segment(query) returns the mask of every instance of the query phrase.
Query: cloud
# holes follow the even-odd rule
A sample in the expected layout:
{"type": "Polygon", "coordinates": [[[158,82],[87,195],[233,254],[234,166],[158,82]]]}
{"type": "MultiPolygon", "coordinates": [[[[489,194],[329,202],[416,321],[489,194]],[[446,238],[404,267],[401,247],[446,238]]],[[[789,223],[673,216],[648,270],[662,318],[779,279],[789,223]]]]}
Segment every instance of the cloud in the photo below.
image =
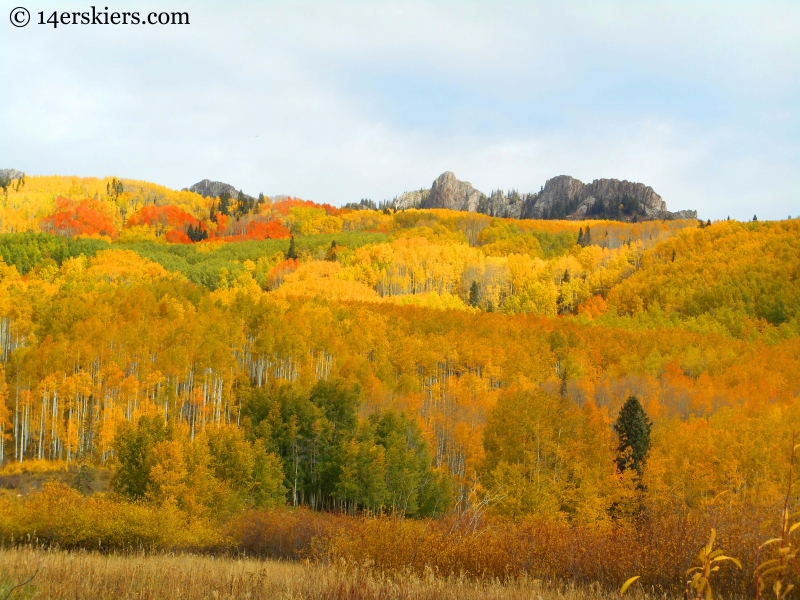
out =
{"type": "MultiPolygon", "coordinates": [[[[190,12],[190,27],[48,27],[33,25],[0,36],[0,70],[5,90],[0,96],[0,164],[29,172],[134,177],[181,188],[206,177],[228,181],[250,193],[286,193],[337,204],[369,197],[379,200],[425,186],[446,169],[486,191],[497,187],[536,190],[551,176],[568,173],[584,180],[612,176],[649,183],[674,208],[697,208],[706,217],[781,218],[799,210],[800,7],[791,2],[564,2],[485,3],[481,2],[326,2],[191,4],[177,2],[168,8],[190,12]]],[[[114,5],[113,10],[165,10],[151,3],[114,5]]]]}

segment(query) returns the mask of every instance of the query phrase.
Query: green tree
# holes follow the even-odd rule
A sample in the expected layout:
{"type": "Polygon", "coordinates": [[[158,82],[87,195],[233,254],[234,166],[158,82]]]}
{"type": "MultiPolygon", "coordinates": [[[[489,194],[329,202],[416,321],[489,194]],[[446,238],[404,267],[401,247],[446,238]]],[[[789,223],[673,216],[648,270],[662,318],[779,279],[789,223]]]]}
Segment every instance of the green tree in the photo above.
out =
{"type": "Polygon", "coordinates": [[[290,242],[286,257],[287,259],[291,259],[295,260],[297,259],[297,255],[294,236],[290,237],[290,242]]]}
{"type": "Polygon", "coordinates": [[[650,442],[651,423],[638,398],[631,395],[625,402],[613,427],[619,438],[617,464],[620,471],[632,468],[640,473],[648,451],[650,442]]]}
{"type": "Polygon", "coordinates": [[[125,497],[136,499],[144,498],[150,481],[150,471],[154,463],[153,448],[157,443],[166,440],[169,436],[163,417],[146,415],[139,418],[135,425],[128,421],[122,423],[115,437],[114,446],[118,467],[111,481],[113,489],[125,497]]]}
{"type": "Polygon", "coordinates": [[[9,174],[5,174],[0,177],[0,188],[3,189],[6,201],[8,200],[8,188],[11,184],[12,180],[9,174]]]}
{"type": "Polygon", "coordinates": [[[479,303],[480,299],[480,292],[479,285],[477,281],[473,281],[470,288],[469,293],[469,303],[471,307],[477,307],[479,303]]]}
{"type": "Polygon", "coordinates": [[[334,239],[331,244],[326,253],[326,261],[336,262],[338,257],[337,252],[337,244],[334,239]]]}
{"type": "Polygon", "coordinates": [[[219,197],[219,212],[224,215],[229,215],[230,207],[231,196],[229,192],[223,191],[219,197]]]}
{"type": "Polygon", "coordinates": [[[386,506],[411,516],[432,516],[447,509],[450,503],[449,482],[433,469],[430,450],[417,421],[404,413],[391,410],[370,415],[369,422],[373,429],[375,442],[385,449],[386,506]]]}

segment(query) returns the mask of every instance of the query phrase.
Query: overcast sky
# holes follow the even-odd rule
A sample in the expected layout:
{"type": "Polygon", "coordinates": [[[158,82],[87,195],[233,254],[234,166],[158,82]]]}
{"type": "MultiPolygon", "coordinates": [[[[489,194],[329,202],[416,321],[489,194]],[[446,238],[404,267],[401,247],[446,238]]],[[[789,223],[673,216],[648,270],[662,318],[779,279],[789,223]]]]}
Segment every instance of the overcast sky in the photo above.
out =
{"type": "Polygon", "coordinates": [[[288,194],[338,205],[366,197],[380,201],[429,184],[447,169],[486,193],[497,188],[536,191],[551,177],[565,173],[587,182],[599,177],[645,182],[663,196],[670,210],[696,208],[702,218],[783,218],[800,215],[800,1],[760,1],[504,2],[251,2],[187,3],[175,0],[106,3],[110,11],[189,11],[190,26],[37,26],[38,12],[89,10],[90,1],[0,0],[3,9],[0,42],[0,165],[35,174],[114,175],[183,188],[205,178],[228,182],[248,193],[288,194]],[[8,14],[22,3],[33,17],[26,28],[11,27],[8,14]]]}

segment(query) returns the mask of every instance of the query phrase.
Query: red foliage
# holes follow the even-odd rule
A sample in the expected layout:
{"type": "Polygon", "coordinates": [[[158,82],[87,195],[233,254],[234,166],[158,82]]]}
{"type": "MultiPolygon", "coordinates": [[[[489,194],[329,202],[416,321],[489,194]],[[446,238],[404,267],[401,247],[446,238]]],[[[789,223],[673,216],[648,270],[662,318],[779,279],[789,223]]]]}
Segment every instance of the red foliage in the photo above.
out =
{"type": "Polygon", "coordinates": [[[318,204],[309,200],[305,201],[288,197],[286,200],[273,204],[272,209],[280,214],[285,216],[289,214],[289,209],[296,207],[301,207],[316,208],[325,210],[326,214],[330,216],[337,216],[342,213],[342,209],[333,206],[329,204],[318,204]]]}
{"type": "Polygon", "coordinates": [[[118,237],[118,232],[111,218],[106,212],[106,208],[101,201],[88,198],[77,204],[73,201],[65,198],[56,198],[56,212],[40,221],[42,230],[52,233],[71,237],[81,235],[105,235],[114,238],[118,237]]]}
{"type": "Polygon", "coordinates": [[[178,229],[183,230],[190,225],[195,226],[201,225],[201,221],[192,215],[176,206],[162,206],[148,205],[138,211],[128,219],[126,226],[130,226],[145,225],[153,227],[160,227],[164,229],[178,229]]]}
{"type": "Polygon", "coordinates": [[[166,241],[170,243],[174,243],[187,244],[193,243],[191,239],[188,237],[187,233],[182,230],[178,229],[173,229],[166,232],[165,237],[166,241]]]}
{"type": "Polygon", "coordinates": [[[216,213],[213,218],[217,224],[217,233],[214,235],[219,235],[219,232],[222,232],[226,230],[229,216],[221,213],[216,213]]]}
{"type": "Polygon", "coordinates": [[[295,259],[286,259],[271,269],[267,275],[267,283],[269,290],[277,289],[281,284],[285,276],[297,270],[299,265],[299,261],[295,259]]]}
{"type": "Polygon", "coordinates": [[[226,215],[217,214],[217,220],[218,226],[212,237],[217,240],[234,241],[274,239],[287,238],[292,234],[280,221],[272,220],[257,216],[246,216],[236,220],[231,220],[226,215]]]}

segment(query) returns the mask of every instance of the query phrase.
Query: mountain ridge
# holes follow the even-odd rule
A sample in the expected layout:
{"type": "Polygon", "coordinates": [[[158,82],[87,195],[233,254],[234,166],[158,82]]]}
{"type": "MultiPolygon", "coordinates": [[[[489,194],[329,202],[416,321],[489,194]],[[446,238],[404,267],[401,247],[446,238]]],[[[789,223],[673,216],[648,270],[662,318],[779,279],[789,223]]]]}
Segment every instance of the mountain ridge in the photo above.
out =
{"type": "Polygon", "coordinates": [[[595,179],[588,185],[571,176],[561,175],[549,179],[539,192],[520,195],[516,190],[505,193],[498,189],[487,195],[473,187],[471,183],[458,180],[453,172],[447,171],[435,179],[430,189],[422,189],[404,193],[393,200],[393,207],[399,210],[410,208],[441,208],[518,219],[559,219],[580,220],[594,218],[606,218],[625,221],[641,220],[698,218],[695,210],[668,211],[666,203],[651,187],[641,183],[615,179],[595,179]]]}

